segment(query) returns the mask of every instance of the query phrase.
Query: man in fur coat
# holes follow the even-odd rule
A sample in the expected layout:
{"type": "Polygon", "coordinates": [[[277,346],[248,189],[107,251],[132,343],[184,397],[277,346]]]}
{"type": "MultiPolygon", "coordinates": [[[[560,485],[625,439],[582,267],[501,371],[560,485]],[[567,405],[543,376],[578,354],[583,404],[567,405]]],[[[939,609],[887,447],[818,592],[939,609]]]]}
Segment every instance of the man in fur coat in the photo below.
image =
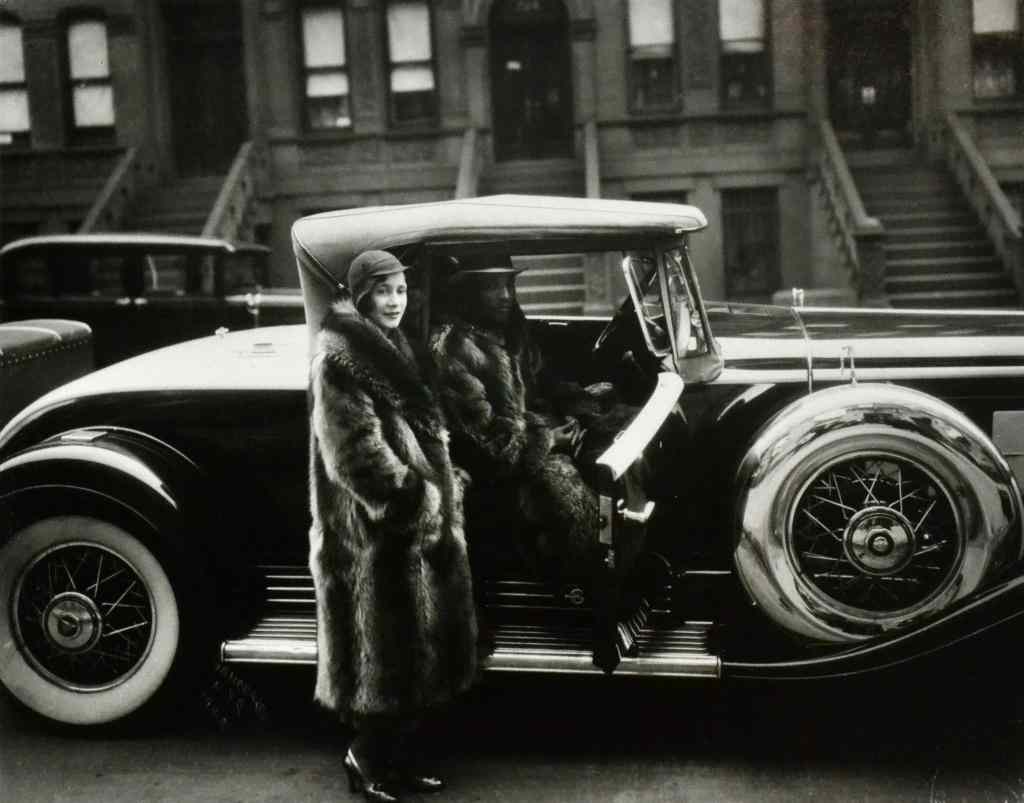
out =
{"type": "Polygon", "coordinates": [[[413,720],[467,688],[475,675],[476,629],[469,564],[463,532],[462,483],[449,458],[447,432],[440,407],[398,325],[405,303],[396,315],[384,310],[394,326],[382,326],[355,308],[372,289],[373,271],[406,270],[392,255],[377,251],[361,263],[371,275],[350,277],[353,301],[336,302],[323,322],[311,368],[311,500],[310,565],[317,593],[318,657],[315,699],[358,728],[376,717],[413,720]]]}
{"type": "Polygon", "coordinates": [[[527,339],[524,317],[514,295],[515,270],[508,255],[462,258],[447,287],[447,319],[431,333],[430,345],[442,401],[452,433],[452,457],[473,479],[473,490],[466,500],[474,570],[490,571],[510,560],[551,579],[587,575],[596,544],[598,512],[596,495],[582,479],[569,454],[580,434],[578,422],[558,408],[559,385],[543,381],[540,356],[527,339]]]}

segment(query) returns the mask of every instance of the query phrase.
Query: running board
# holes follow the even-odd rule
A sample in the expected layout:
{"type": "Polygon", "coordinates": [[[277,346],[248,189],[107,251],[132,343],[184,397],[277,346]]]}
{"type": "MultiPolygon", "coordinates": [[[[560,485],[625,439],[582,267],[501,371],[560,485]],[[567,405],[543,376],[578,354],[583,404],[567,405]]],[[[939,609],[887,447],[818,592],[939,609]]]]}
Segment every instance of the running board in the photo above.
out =
{"type": "MultiPolygon", "coordinates": [[[[494,630],[495,650],[481,661],[481,668],[486,671],[558,674],[602,674],[602,670],[592,664],[592,635],[589,628],[554,628],[527,624],[502,624],[494,630]]],[[[675,627],[640,626],[635,633],[632,649],[622,657],[614,675],[708,678],[713,679],[721,676],[721,660],[707,651],[707,638],[710,622],[689,622],[675,627]]],[[[315,665],[317,654],[315,620],[309,617],[277,615],[264,618],[244,637],[224,641],[221,646],[221,659],[226,663],[315,665]]]]}

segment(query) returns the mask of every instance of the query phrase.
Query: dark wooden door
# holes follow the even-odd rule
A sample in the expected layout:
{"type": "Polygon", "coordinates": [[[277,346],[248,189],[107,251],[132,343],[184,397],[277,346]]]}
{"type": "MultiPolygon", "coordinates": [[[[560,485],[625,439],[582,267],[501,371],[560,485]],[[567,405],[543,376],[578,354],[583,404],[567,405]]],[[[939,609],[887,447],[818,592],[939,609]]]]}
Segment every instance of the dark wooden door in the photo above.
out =
{"type": "Polygon", "coordinates": [[[558,0],[506,0],[495,4],[491,14],[492,91],[495,155],[498,160],[571,156],[573,152],[573,106],[568,18],[564,5],[558,0]]]}
{"type": "Polygon", "coordinates": [[[167,72],[170,89],[173,145],[179,175],[206,175],[226,172],[238,148],[248,138],[248,126],[241,15],[238,0],[174,2],[165,2],[163,11],[167,48],[167,72]]]}
{"type": "Polygon", "coordinates": [[[849,0],[832,0],[829,7],[827,64],[828,68],[830,118],[841,138],[849,144],[876,145],[904,145],[910,143],[911,97],[911,45],[909,4],[904,0],[853,2],[849,0]]]}

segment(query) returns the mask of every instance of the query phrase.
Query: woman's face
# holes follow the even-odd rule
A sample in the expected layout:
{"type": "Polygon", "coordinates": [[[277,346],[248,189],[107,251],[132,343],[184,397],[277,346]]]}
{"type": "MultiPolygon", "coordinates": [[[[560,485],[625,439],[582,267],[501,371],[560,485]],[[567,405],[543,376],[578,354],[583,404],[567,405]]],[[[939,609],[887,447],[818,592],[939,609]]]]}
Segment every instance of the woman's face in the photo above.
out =
{"type": "Polygon", "coordinates": [[[394,329],[399,326],[407,305],[407,284],[403,273],[395,273],[378,280],[369,294],[368,317],[384,330],[394,329]]]}

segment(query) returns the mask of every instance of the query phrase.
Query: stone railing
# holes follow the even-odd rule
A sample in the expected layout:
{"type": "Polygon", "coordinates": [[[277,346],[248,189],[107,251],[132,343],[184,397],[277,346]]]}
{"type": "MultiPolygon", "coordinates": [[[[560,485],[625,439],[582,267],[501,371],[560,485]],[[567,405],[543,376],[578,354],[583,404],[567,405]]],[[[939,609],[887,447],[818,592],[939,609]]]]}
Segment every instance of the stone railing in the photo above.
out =
{"type": "Polygon", "coordinates": [[[201,236],[229,239],[248,238],[247,218],[257,197],[260,181],[261,173],[265,168],[265,158],[263,150],[252,141],[247,141],[240,147],[211,211],[202,230],[201,236]]]}
{"type": "Polygon", "coordinates": [[[478,144],[478,131],[474,126],[466,129],[462,139],[459,158],[459,165],[455,191],[455,199],[474,197],[478,194],[481,160],[480,148],[478,144]]]}
{"type": "Polygon", "coordinates": [[[948,111],[943,132],[943,142],[945,157],[950,169],[979,218],[1002,261],[1005,269],[1012,278],[1020,296],[1024,298],[1024,243],[1021,218],[1000,186],[957,113],[948,111]]]}
{"type": "Polygon", "coordinates": [[[140,188],[156,180],[156,163],[146,155],[143,150],[137,147],[130,147],[117,162],[79,227],[77,232],[84,233],[96,231],[115,231],[121,228],[127,211],[135,199],[140,188]]]}
{"type": "Polygon", "coordinates": [[[887,305],[884,286],[885,270],[885,256],[883,247],[884,227],[879,220],[868,215],[830,122],[822,115],[815,121],[816,135],[816,149],[813,168],[814,178],[820,182],[820,190],[829,218],[829,229],[849,270],[852,274],[861,302],[872,306],[887,305]]]}
{"type": "Polygon", "coordinates": [[[583,124],[584,159],[586,198],[599,198],[601,194],[601,186],[599,140],[596,121],[592,119],[583,124]]]}

